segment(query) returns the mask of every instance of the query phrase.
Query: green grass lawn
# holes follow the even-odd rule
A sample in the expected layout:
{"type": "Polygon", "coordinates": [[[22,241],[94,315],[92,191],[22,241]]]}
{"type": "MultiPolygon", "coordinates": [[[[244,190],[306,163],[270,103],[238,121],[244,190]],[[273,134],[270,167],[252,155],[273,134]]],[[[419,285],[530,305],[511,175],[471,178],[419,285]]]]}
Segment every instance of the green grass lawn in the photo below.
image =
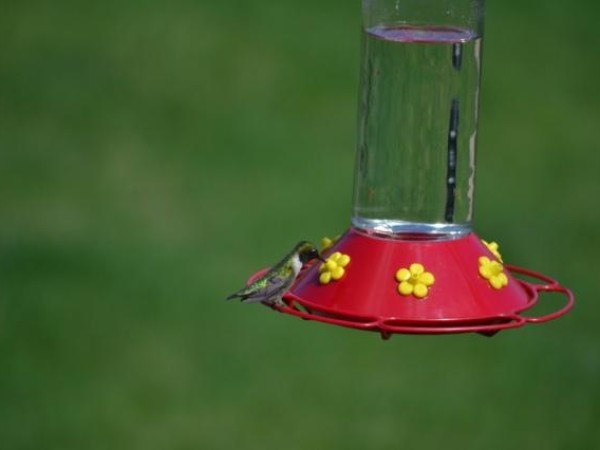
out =
{"type": "Polygon", "coordinates": [[[538,449],[591,450],[600,441],[600,344],[597,264],[600,184],[598,175],[599,59],[598,7],[594,1],[488,2],[481,110],[475,228],[482,237],[499,241],[506,261],[553,275],[575,291],[579,303],[570,315],[549,324],[504,332],[491,339],[473,335],[434,337],[397,336],[385,343],[377,335],[301,321],[260,307],[220,301],[257,269],[274,262],[298,240],[336,234],[348,227],[354,157],[360,9],[359,1],[146,1],[81,3],[61,1],[5,4],[0,19],[0,444],[1,450],[160,449],[538,449]]]}

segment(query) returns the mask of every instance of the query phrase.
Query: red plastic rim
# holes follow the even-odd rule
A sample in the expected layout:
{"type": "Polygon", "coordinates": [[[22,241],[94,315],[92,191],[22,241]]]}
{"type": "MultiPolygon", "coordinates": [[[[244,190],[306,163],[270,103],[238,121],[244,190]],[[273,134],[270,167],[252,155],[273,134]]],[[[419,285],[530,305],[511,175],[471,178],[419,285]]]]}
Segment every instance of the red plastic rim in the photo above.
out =
{"type": "MultiPolygon", "coordinates": [[[[481,272],[483,265],[493,260],[502,262],[496,245],[496,253],[474,233],[452,240],[395,240],[372,236],[351,228],[322,254],[327,258],[346,258],[345,268],[340,277],[332,281],[330,277],[321,278],[321,272],[325,267],[320,264],[307,264],[283,298],[285,306],[278,306],[273,309],[301,318],[355,329],[379,332],[384,339],[394,334],[445,334],[475,332],[490,336],[502,330],[521,327],[529,323],[542,323],[561,317],[573,307],[574,299],[572,292],[562,286],[555,280],[530,270],[501,263],[494,268],[504,275],[504,284],[494,286],[481,272]],[[418,297],[410,291],[401,292],[397,274],[414,267],[427,272],[430,282],[418,297]],[[559,293],[565,300],[563,305],[551,313],[539,316],[525,315],[538,303],[541,293],[559,293]]],[[[262,275],[264,271],[254,275],[253,280],[262,275]]]]}

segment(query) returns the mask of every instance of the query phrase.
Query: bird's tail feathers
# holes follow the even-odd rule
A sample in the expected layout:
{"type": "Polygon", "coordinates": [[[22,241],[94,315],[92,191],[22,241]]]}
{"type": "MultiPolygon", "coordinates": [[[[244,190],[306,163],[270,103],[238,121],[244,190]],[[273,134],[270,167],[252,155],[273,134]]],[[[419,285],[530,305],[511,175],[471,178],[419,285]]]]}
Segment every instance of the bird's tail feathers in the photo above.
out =
{"type": "Polygon", "coordinates": [[[241,289],[243,290],[234,293],[228,296],[227,296],[225,300],[239,299],[243,301],[249,297],[244,293],[244,289],[241,289]]]}

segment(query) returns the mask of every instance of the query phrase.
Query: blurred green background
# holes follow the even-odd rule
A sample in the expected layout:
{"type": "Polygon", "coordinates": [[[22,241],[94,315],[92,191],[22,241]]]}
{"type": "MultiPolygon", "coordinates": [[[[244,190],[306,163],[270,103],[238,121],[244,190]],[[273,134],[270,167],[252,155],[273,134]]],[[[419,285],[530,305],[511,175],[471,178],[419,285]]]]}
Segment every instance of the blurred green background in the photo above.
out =
{"type": "Polygon", "coordinates": [[[336,234],[348,227],[354,155],[360,12],[359,0],[124,1],[82,2],[59,0],[3,2],[0,30],[0,449],[430,449],[497,448],[592,449],[600,443],[600,340],[597,263],[600,189],[598,146],[600,58],[599,7],[595,1],[488,1],[487,11],[475,226],[482,237],[499,241],[505,260],[554,276],[575,291],[579,303],[570,315],[549,324],[504,332],[490,339],[474,335],[435,337],[397,336],[384,343],[377,335],[311,323],[269,312],[266,308],[222,302],[252,272],[277,260],[295,241],[336,234]]]}

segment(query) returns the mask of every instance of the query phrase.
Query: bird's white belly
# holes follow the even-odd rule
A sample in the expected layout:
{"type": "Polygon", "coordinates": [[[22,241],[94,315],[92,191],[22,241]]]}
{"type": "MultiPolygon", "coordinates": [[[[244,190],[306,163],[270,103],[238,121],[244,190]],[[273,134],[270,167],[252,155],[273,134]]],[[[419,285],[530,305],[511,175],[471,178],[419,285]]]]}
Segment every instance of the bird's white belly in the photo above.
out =
{"type": "Polygon", "coordinates": [[[292,259],[292,267],[295,277],[299,273],[301,269],[303,264],[302,263],[297,255],[295,255],[292,259]]]}

